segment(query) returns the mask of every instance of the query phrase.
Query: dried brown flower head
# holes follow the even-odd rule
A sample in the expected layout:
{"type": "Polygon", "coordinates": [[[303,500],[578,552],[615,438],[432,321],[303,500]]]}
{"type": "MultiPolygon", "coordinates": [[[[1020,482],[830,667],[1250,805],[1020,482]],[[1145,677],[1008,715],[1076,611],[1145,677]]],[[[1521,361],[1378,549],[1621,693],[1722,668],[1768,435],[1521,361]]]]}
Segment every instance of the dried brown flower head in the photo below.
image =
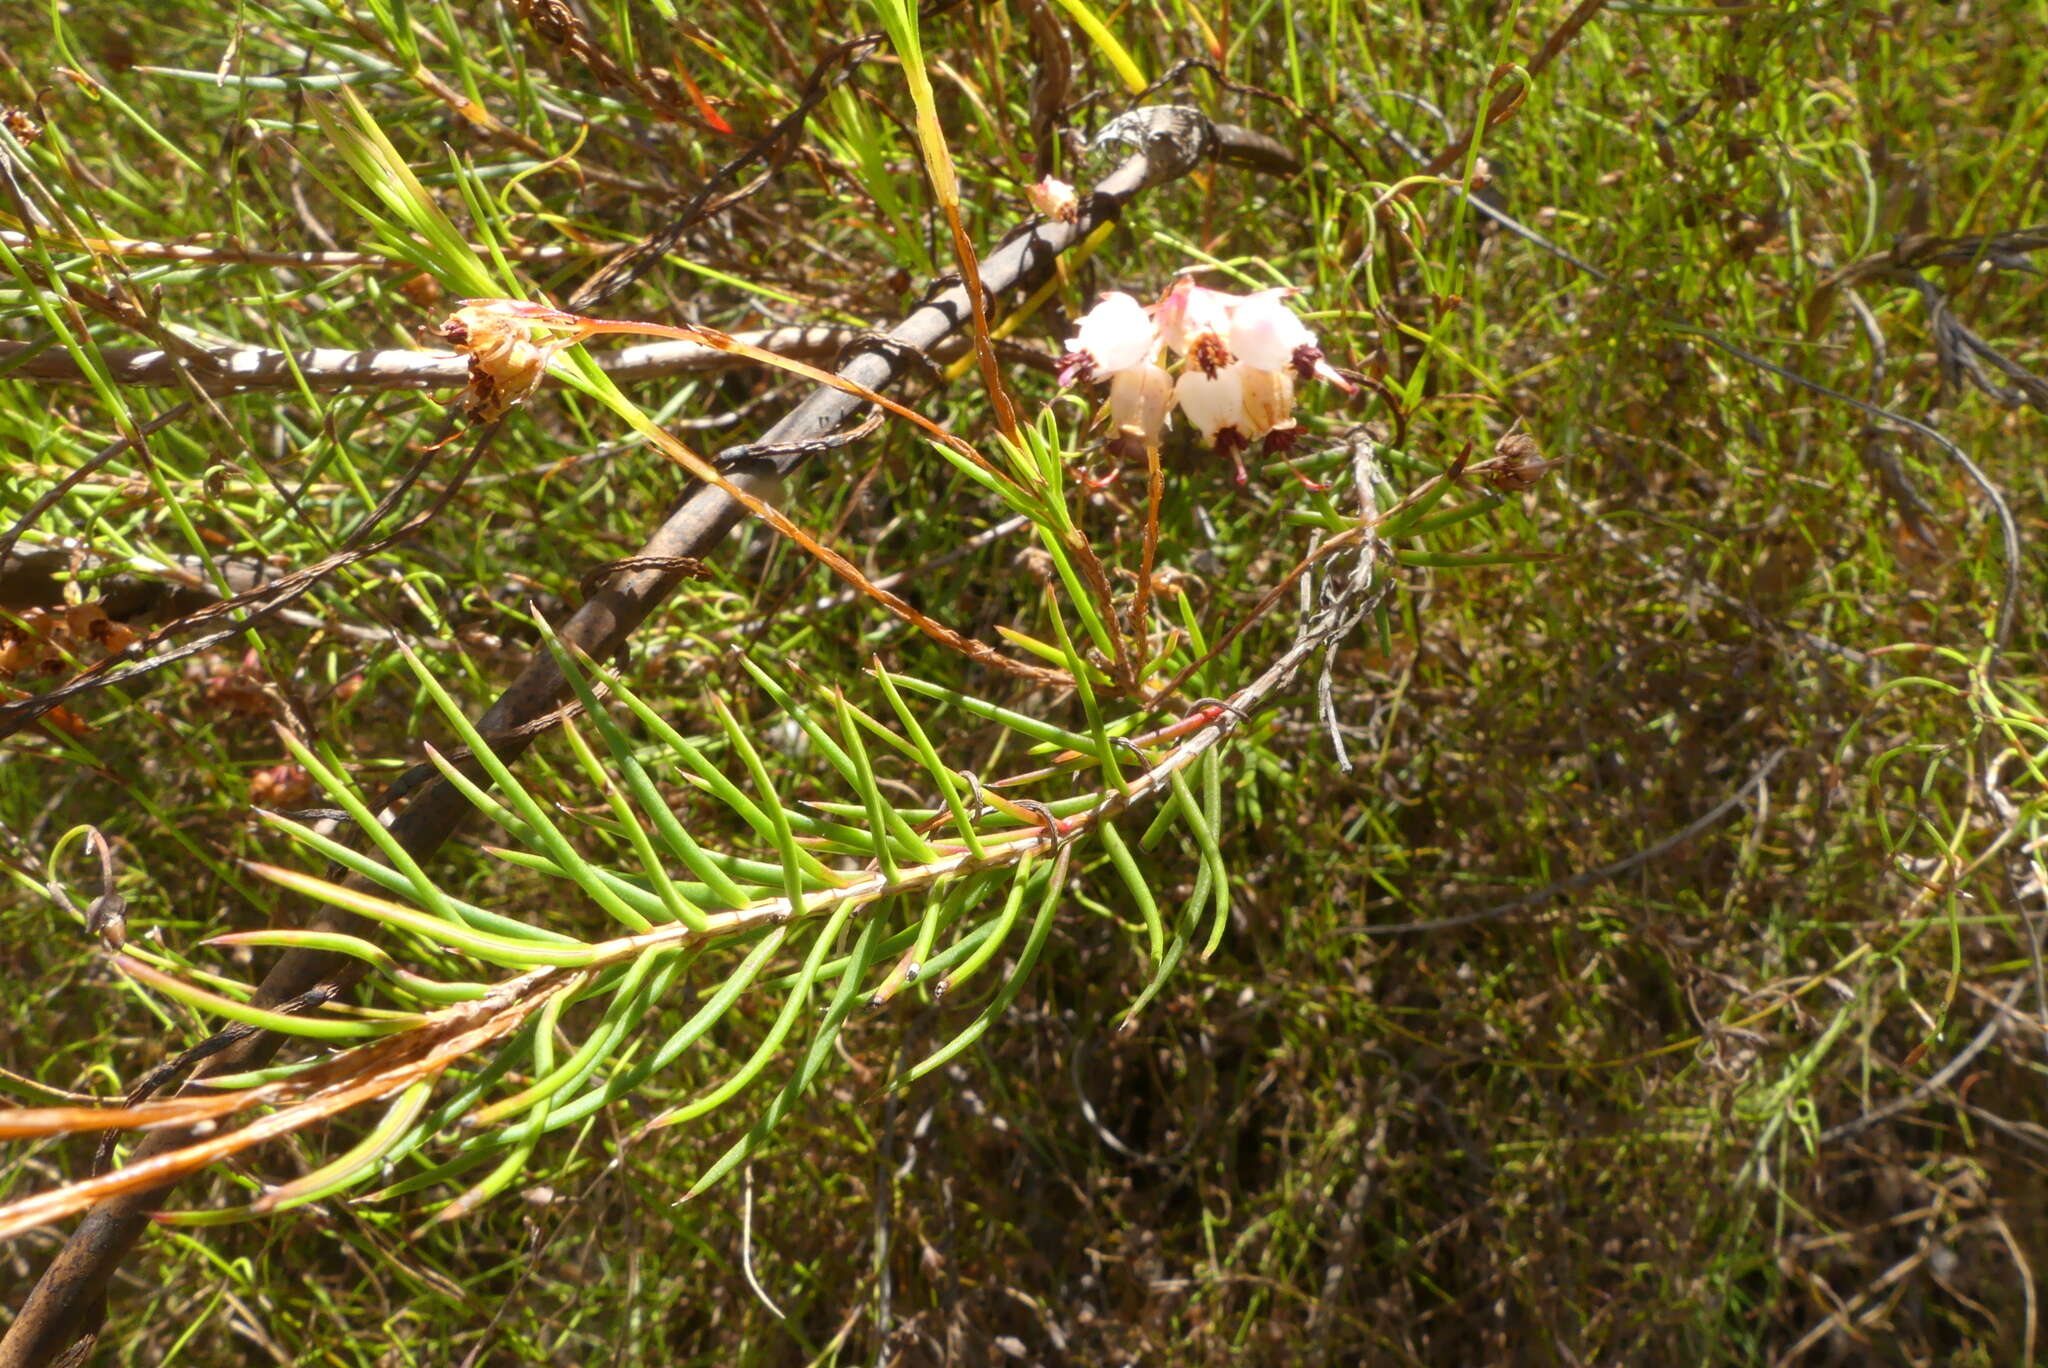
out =
{"type": "Polygon", "coordinates": [[[1498,440],[1494,450],[1494,459],[1486,464],[1480,472],[1494,488],[1504,491],[1520,491],[1532,487],[1543,474],[1561,462],[1543,459],[1540,446],[1533,437],[1521,431],[1511,431],[1498,440]]]}
{"type": "Polygon", "coordinates": [[[39,138],[43,130],[43,125],[35,120],[27,110],[11,105],[0,106],[0,124],[24,147],[31,145],[39,138]]]}
{"type": "Polygon", "coordinates": [[[489,421],[501,417],[532,393],[543,376],[555,348],[532,341],[530,324],[490,304],[471,304],[459,309],[438,327],[437,334],[469,359],[469,377],[463,400],[464,410],[473,421],[489,421]]]}

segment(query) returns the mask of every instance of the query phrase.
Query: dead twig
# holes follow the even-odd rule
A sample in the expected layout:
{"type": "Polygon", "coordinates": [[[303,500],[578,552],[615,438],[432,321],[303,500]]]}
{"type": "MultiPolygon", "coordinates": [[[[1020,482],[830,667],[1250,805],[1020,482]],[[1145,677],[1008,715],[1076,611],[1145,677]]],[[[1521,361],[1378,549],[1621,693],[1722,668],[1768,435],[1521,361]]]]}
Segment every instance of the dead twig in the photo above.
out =
{"type": "Polygon", "coordinates": [[[480,426],[462,464],[430,505],[385,536],[368,542],[368,534],[388,516],[434,460],[432,451],[424,455],[347,540],[340,551],[315,564],[197,610],[167,624],[120,653],[108,656],[56,689],[0,704],[0,740],[12,735],[75,696],[132,681],[241,636],[309,592],[337,570],[383,552],[431,522],[449,504],[498,431],[498,423],[480,426]],[[171,639],[239,612],[245,614],[227,626],[172,649],[148,654],[171,639]]]}
{"type": "MultiPolygon", "coordinates": [[[[52,234],[42,236],[41,243],[54,251],[74,250],[132,260],[180,262],[197,265],[247,265],[299,270],[383,269],[412,274],[418,267],[385,253],[338,250],[295,251],[250,247],[231,241],[78,238],[71,240],[52,234]]],[[[481,254],[494,249],[509,260],[540,265],[613,255],[627,246],[618,242],[534,245],[507,244],[496,248],[472,247],[481,254]]],[[[26,233],[0,229],[0,244],[16,251],[28,250],[37,240],[26,233]]]]}
{"type": "MultiPolygon", "coordinates": [[[[351,350],[331,347],[293,353],[247,345],[200,348],[195,355],[180,358],[161,348],[104,348],[99,353],[114,384],[156,388],[182,388],[181,366],[206,394],[220,395],[304,385],[315,391],[461,388],[468,378],[468,360],[458,352],[411,349],[351,350]]],[[[595,355],[596,362],[618,383],[631,383],[691,373],[732,369],[751,364],[744,355],[690,341],[671,340],[637,345],[595,355]]],[[[57,383],[88,384],[88,377],[69,354],[49,343],[0,341],[0,378],[57,383]]],[[[734,340],[758,349],[805,359],[829,360],[857,329],[813,325],[759,330],[734,335],[734,340]]]]}

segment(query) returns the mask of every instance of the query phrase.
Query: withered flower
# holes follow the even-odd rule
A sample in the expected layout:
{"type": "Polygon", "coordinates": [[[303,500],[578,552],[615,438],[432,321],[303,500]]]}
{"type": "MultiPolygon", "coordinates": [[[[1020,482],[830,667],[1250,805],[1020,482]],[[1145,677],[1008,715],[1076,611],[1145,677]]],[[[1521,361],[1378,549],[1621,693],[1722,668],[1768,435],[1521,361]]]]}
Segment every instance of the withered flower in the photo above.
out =
{"type": "Polygon", "coordinates": [[[473,422],[496,420],[525,399],[538,385],[557,346],[533,342],[531,325],[496,301],[467,303],[441,324],[436,333],[469,359],[468,383],[463,398],[464,411],[473,422]]]}

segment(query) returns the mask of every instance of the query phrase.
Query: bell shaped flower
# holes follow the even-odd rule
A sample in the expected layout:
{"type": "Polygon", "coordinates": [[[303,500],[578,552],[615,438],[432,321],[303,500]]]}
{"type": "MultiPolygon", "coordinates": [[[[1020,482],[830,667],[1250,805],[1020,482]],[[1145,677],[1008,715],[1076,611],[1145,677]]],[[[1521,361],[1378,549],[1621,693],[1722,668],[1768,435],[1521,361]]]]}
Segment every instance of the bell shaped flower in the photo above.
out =
{"type": "Polygon", "coordinates": [[[1256,369],[1247,361],[1240,367],[1243,371],[1244,410],[1249,427],[1247,436],[1254,439],[1263,438],[1266,451],[1283,451],[1291,446],[1300,431],[1293,416],[1295,397],[1295,372],[1290,368],[1256,369]]]}
{"type": "Polygon", "coordinates": [[[1186,357],[1189,364],[1212,378],[1236,359],[1228,342],[1235,298],[1224,292],[1208,289],[1183,276],[1171,287],[1157,308],[1157,325],[1162,339],[1175,354],[1186,357]]]}
{"type": "Polygon", "coordinates": [[[1297,291],[1290,286],[1261,291],[1237,300],[1231,314],[1230,347],[1245,364],[1260,370],[1292,369],[1302,379],[1323,378],[1349,394],[1356,388],[1327,363],[1313,333],[1284,301],[1297,291]]]}
{"type": "Polygon", "coordinates": [[[1163,367],[1148,361],[1117,373],[1112,377],[1107,408],[1108,417],[1117,434],[1112,443],[1124,454],[1142,456],[1146,449],[1156,446],[1168,422],[1175,397],[1174,379],[1163,367]]]}
{"type": "MultiPolygon", "coordinates": [[[[1245,410],[1244,370],[1232,364],[1220,368],[1213,375],[1191,365],[1183,371],[1176,385],[1175,396],[1183,413],[1219,453],[1231,455],[1235,459],[1248,446],[1252,436],[1253,421],[1245,410]]],[[[1240,480],[1244,477],[1239,464],[1240,480]]]]}
{"type": "Polygon", "coordinates": [[[1066,341],[1067,350],[1058,363],[1060,384],[1069,385],[1112,376],[1153,360],[1159,348],[1159,337],[1148,310],[1131,296],[1120,292],[1109,292],[1078,322],[1076,335],[1066,341]]]}
{"type": "Polygon", "coordinates": [[[1203,286],[1183,275],[1150,309],[1125,293],[1108,293],[1080,320],[1060,362],[1060,380],[1064,386],[1106,378],[1111,390],[1103,412],[1117,430],[1110,445],[1125,454],[1155,446],[1176,406],[1218,453],[1232,457],[1240,484],[1247,479],[1242,458],[1253,442],[1261,440],[1267,453],[1286,452],[1301,433],[1294,415],[1297,385],[1320,378],[1351,394],[1356,387],[1328,363],[1313,332],[1286,302],[1299,291],[1287,286],[1241,296],[1203,286]],[[1177,377],[1162,363],[1162,348],[1181,360],[1177,377]]]}

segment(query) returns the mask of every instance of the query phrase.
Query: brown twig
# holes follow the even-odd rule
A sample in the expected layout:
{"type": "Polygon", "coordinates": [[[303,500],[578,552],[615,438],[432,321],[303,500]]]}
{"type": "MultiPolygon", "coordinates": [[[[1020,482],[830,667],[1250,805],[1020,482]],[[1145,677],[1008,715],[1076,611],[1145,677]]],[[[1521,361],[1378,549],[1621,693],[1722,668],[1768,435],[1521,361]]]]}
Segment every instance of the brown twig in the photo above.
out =
{"type": "Polygon", "coordinates": [[[0,704],[0,740],[14,734],[76,695],[125,683],[197,654],[246,633],[317,586],[337,570],[383,552],[431,522],[451,502],[469,472],[494,438],[499,424],[494,422],[477,428],[468,455],[431,504],[385,536],[369,542],[368,535],[393,510],[432,461],[431,453],[421,458],[398,485],[391,490],[336,553],[315,564],[261,584],[251,590],[208,605],[167,624],[120,654],[110,655],[56,689],[0,704]],[[153,655],[148,652],[177,636],[232,616],[238,610],[245,616],[185,644],[153,655]]]}
{"type": "MultiPolygon", "coordinates": [[[[1063,672],[1012,659],[983,642],[965,636],[919,610],[897,594],[874,583],[844,555],[824,544],[771,502],[738,483],[665,430],[648,425],[644,433],[660,452],[706,485],[716,489],[795,544],[872,601],[937,642],[984,665],[1039,683],[1069,683],[1063,672]]],[[[567,341],[579,342],[596,335],[649,334],[702,342],[795,373],[913,422],[931,438],[966,457],[998,479],[1006,479],[969,444],[920,413],[861,384],[793,360],[748,347],[709,328],[593,318],[518,301],[471,301],[449,326],[471,314],[458,330],[473,338],[509,319],[561,330],[567,341]]],[[[544,358],[518,369],[522,384],[546,368],[544,358]]],[[[498,373],[485,365],[486,395],[496,395],[498,373]]],[[[792,455],[815,444],[772,444],[792,455]]],[[[507,340],[499,335],[488,346],[503,346],[507,340]]],[[[472,356],[473,383],[480,363],[472,356]]],[[[539,349],[534,357],[545,358],[548,349],[539,349]]]]}
{"type": "Polygon", "coordinates": [[[1158,443],[1150,440],[1144,445],[1147,479],[1147,502],[1138,581],[1131,609],[1132,632],[1138,637],[1138,650],[1142,661],[1151,657],[1152,636],[1149,625],[1149,612],[1154,591],[1153,578],[1160,532],[1159,516],[1164,496],[1163,470],[1158,443]]]}
{"type": "Polygon", "coordinates": [[[600,164],[585,162],[569,154],[553,155],[535,138],[499,118],[484,105],[455,88],[420,61],[410,59],[390,45],[376,28],[342,8],[337,18],[358,35],[366,45],[400,69],[425,91],[483,136],[519,150],[545,164],[564,166],[574,176],[647,196],[661,195],[663,188],[656,183],[623,174],[600,164]]]}
{"type": "Polygon", "coordinates": [[[832,75],[841,65],[853,63],[883,40],[884,34],[870,33],[842,43],[827,51],[814,67],[798,97],[797,106],[748,147],[707,176],[696,194],[659,228],[596,273],[567,300],[567,307],[579,313],[593,309],[642,277],[679,244],[693,226],[745,197],[763,178],[714,202],[716,189],[756,162],[767,161],[770,174],[794,153],[809,116],[832,90],[832,75]]]}
{"type": "Polygon", "coordinates": [[[0,538],[0,569],[4,569],[21,535],[72,488],[132,446],[138,445],[151,434],[189,413],[190,403],[181,403],[121,436],[81,463],[37,498],[0,538]]]}

